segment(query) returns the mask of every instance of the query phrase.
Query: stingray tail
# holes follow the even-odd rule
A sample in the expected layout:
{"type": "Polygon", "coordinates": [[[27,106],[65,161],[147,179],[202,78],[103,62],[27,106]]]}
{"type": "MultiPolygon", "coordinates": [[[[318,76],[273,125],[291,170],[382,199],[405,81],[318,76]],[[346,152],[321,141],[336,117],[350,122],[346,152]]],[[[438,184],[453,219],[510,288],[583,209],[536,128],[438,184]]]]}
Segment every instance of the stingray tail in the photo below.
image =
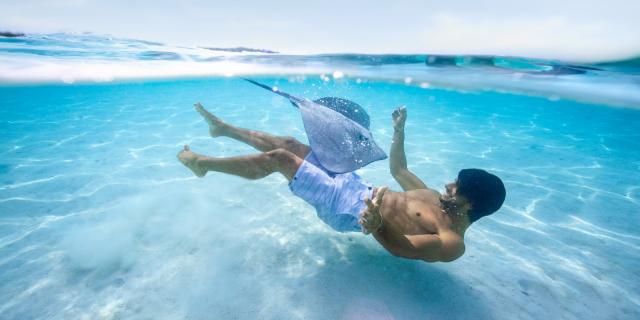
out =
{"type": "Polygon", "coordinates": [[[295,107],[298,107],[297,103],[301,103],[305,100],[294,96],[279,90],[277,87],[272,87],[247,78],[241,78],[244,80],[277,94],[282,96],[290,100],[295,107]]]}

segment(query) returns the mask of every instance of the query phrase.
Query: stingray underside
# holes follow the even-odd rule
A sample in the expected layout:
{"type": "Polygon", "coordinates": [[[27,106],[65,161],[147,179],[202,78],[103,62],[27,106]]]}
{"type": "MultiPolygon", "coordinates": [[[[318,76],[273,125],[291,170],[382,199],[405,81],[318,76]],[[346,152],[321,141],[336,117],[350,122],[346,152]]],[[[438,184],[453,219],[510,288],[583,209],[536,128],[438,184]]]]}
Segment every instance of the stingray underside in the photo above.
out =
{"type": "Polygon", "coordinates": [[[330,171],[337,173],[352,172],[373,162],[387,158],[385,153],[375,142],[369,130],[338,112],[308,100],[298,103],[311,148],[322,165],[330,171]]]}

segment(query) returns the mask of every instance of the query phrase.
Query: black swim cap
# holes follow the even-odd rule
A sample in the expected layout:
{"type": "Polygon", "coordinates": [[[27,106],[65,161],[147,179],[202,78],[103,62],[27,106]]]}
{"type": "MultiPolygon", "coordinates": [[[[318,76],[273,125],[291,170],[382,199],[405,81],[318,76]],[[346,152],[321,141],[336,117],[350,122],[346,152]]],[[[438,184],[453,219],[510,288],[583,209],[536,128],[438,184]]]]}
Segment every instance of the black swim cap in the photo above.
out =
{"type": "Polygon", "coordinates": [[[457,194],[464,196],[471,202],[472,208],[469,213],[470,222],[474,222],[480,218],[491,214],[499,209],[503,203],[506,195],[506,191],[503,183],[500,178],[481,169],[464,169],[459,172],[457,180],[457,194]]]}

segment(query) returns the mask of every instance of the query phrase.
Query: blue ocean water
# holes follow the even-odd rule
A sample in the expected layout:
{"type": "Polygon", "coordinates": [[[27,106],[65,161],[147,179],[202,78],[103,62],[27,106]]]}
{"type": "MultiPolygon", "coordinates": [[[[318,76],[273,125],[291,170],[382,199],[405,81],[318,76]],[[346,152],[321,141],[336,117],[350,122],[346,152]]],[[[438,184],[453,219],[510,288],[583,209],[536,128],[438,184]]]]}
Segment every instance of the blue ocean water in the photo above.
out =
{"type": "MultiPolygon", "coordinates": [[[[242,57],[249,66],[277,65],[254,74],[243,69],[239,72],[294,94],[314,98],[337,95],[360,103],[370,115],[373,135],[382,149],[389,150],[392,135],[391,112],[401,104],[408,108],[406,147],[409,168],[435,189],[452,180],[460,168],[480,167],[500,175],[506,183],[507,199],[501,211],[474,224],[466,234],[467,252],[455,262],[430,264],[391,257],[373,238],[357,233],[340,234],[318,220],[313,208],[291,194],[284,178],[275,174],[257,182],[214,173],[198,180],[174,157],[185,143],[195,151],[216,156],[232,156],[257,152],[244,144],[225,138],[210,138],[206,124],[191,105],[198,101],[224,120],[243,127],[306,139],[299,113],[287,101],[225,72],[195,78],[187,71],[183,78],[133,79],[54,81],[44,76],[39,83],[18,77],[37,61],[31,53],[0,52],[0,68],[15,70],[0,90],[0,319],[156,318],[171,319],[543,319],[637,319],[640,315],[640,232],[640,133],[637,128],[640,117],[633,90],[639,87],[635,71],[605,69],[574,74],[532,74],[487,67],[464,68],[469,59],[433,67],[416,57],[372,63],[381,57],[365,57],[353,63],[354,57],[242,57]],[[460,82],[467,79],[475,85],[454,87],[431,80],[441,75],[460,82]],[[517,87],[502,86],[504,79],[513,79],[517,73],[517,87]],[[591,82],[603,84],[602,92],[593,89],[591,82]],[[18,67],[1,62],[26,61],[18,67]],[[320,72],[305,69],[322,64],[320,72]],[[591,88],[589,95],[574,88],[591,88]]],[[[400,190],[388,171],[388,163],[381,160],[358,171],[367,181],[400,190]]],[[[74,73],[92,61],[44,55],[47,71],[63,65],[74,73]]],[[[123,52],[98,41],[116,57],[123,52]]],[[[115,63],[116,59],[98,57],[99,64],[115,63]]],[[[68,36],[85,45],[89,41],[68,36]]],[[[131,58],[118,58],[131,66],[131,58]]],[[[67,44],[55,43],[71,51],[67,44]]]]}

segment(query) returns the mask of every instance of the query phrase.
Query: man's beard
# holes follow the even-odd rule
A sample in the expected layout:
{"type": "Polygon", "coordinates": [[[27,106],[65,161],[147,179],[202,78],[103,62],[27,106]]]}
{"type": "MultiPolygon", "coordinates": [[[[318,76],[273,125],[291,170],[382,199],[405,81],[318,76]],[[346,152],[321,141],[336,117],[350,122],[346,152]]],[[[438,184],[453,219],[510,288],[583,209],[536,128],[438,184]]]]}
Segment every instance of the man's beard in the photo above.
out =
{"type": "Polygon", "coordinates": [[[441,198],[440,200],[444,212],[451,215],[460,215],[460,213],[458,209],[458,205],[456,197],[451,197],[447,198],[441,198]]]}

